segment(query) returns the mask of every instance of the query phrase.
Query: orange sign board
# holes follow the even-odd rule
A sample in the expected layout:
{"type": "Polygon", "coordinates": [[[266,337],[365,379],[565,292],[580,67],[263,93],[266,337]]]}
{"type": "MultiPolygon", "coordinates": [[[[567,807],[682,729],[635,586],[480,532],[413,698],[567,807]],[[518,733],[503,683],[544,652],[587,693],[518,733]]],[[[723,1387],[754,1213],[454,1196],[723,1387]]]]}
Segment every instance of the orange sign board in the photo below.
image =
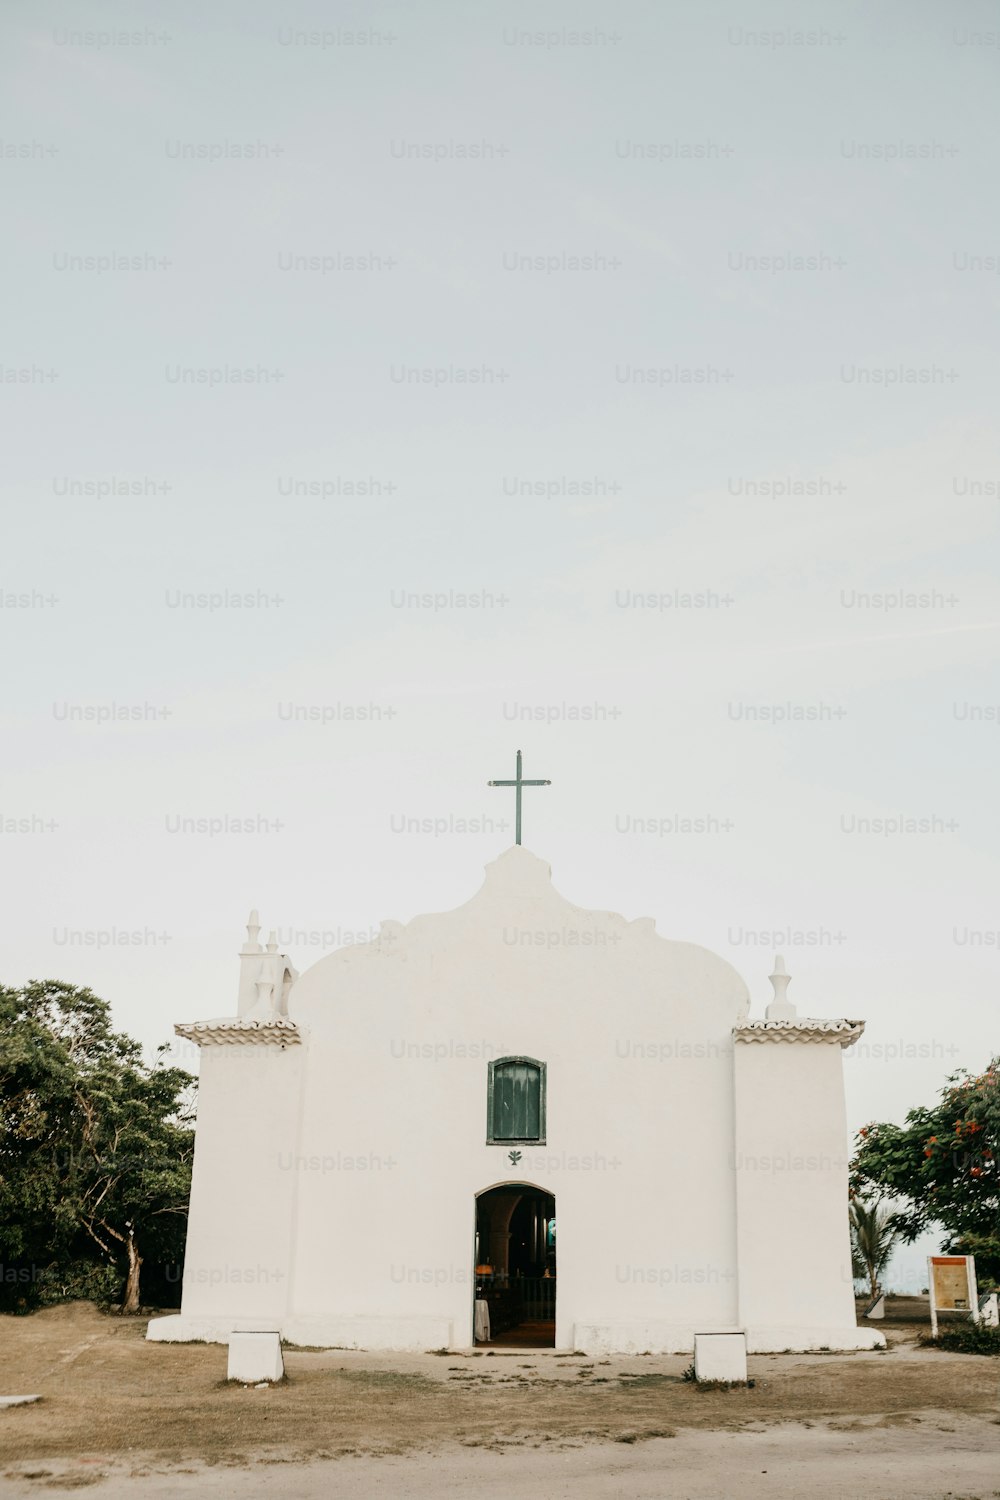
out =
{"type": "Polygon", "coordinates": [[[955,1311],[970,1310],[969,1274],[966,1259],[962,1257],[931,1257],[931,1273],[934,1285],[934,1300],[938,1311],[955,1311]]]}
{"type": "Polygon", "coordinates": [[[969,1313],[976,1322],[979,1318],[974,1256],[930,1256],[928,1260],[931,1324],[933,1337],[937,1337],[938,1311],[969,1313]]]}

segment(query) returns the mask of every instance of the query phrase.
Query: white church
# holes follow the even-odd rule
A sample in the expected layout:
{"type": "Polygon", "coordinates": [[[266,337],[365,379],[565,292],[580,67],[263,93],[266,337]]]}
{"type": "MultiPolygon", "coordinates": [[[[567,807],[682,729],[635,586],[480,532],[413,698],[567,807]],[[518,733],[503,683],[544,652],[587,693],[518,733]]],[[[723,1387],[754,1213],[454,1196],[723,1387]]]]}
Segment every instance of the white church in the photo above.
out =
{"type": "Polygon", "coordinates": [[[376,940],[331,952],[300,976],[273,939],[262,947],[255,912],[243,947],[236,1015],[176,1026],[202,1049],[199,1106],[181,1312],[150,1321],[149,1339],[227,1341],[234,1331],[275,1330],[293,1344],[367,1349],[426,1350],[508,1345],[599,1352],[691,1352],[696,1332],[744,1330],[749,1352],[879,1347],[883,1336],[856,1323],[848,1223],[848,1148],[841,1055],[863,1032],[859,1020],[800,1018],[786,996],[789,977],[778,959],[765,1015],[751,1019],[748,987],[730,965],[704,948],[659,937],[652,921],[576,907],[556,892],[548,865],[517,843],[490,865],[479,892],[457,910],[384,923],[376,940]]]}

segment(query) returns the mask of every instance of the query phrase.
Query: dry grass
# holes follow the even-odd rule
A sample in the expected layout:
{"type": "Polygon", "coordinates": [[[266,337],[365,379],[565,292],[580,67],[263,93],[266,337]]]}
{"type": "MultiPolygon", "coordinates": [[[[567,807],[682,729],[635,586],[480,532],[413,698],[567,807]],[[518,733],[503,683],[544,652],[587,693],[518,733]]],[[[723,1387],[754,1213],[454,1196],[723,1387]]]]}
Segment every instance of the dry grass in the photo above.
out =
{"type": "Polygon", "coordinates": [[[227,1383],[224,1346],[151,1344],[144,1341],[145,1321],[105,1316],[87,1304],[73,1304],[22,1318],[0,1318],[5,1390],[42,1393],[41,1404],[0,1412],[0,1464],[7,1465],[62,1458],[239,1464],[358,1454],[399,1454],[454,1443],[497,1450],[526,1444],[574,1446],[599,1439],[630,1443],[688,1428],[732,1429],[791,1421],[887,1426],[917,1421],[921,1412],[996,1413],[998,1398],[995,1361],[920,1349],[906,1318],[884,1324],[892,1346],[887,1354],[760,1356],[750,1358],[755,1387],[709,1392],[681,1380],[691,1356],[589,1358],[523,1350],[462,1355],[382,1355],[343,1351],[286,1351],[286,1381],[274,1388],[254,1389],[227,1383]]]}

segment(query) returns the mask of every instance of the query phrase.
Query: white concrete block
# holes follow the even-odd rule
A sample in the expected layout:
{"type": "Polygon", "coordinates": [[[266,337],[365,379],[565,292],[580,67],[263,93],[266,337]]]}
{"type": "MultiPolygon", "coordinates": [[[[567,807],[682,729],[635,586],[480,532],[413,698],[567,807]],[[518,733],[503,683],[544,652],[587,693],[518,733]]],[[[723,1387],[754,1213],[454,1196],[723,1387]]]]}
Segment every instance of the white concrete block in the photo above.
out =
{"type": "Polygon", "coordinates": [[[994,1327],[1000,1326],[1000,1300],[995,1292],[979,1298],[979,1307],[981,1319],[985,1326],[994,1327]]]}
{"type": "Polygon", "coordinates": [[[234,1332],[230,1335],[227,1378],[251,1384],[280,1381],[283,1376],[283,1363],[279,1333],[275,1331],[257,1331],[253,1332],[234,1332]]]}
{"type": "Polygon", "coordinates": [[[695,1333],[694,1346],[695,1379],[701,1381],[747,1382],[746,1334],[742,1332],[695,1333]]]}
{"type": "Polygon", "coordinates": [[[869,1319],[881,1320],[885,1318],[886,1303],[884,1294],[880,1294],[869,1304],[864,1313],[864,1318],[869,1319]]]}

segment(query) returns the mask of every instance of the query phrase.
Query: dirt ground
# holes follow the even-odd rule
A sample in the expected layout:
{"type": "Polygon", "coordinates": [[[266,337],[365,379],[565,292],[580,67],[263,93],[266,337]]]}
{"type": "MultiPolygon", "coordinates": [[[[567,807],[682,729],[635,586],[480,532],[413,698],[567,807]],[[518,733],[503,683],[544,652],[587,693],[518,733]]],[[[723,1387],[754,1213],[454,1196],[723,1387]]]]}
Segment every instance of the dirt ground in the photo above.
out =
{"type": "Polygon", "coordinates": [[[490,1494],[491,1475],[503,1470],[512,1495],[523,1463],[526,1494],[538,1492],[540,1462],[552,1474],[548,1495],[579,1469],[579,1481],[567,1494],[621,1494],[600,1484],[629,1471],[628,1494],[750,1497],[769,1464],[761,1494],[780,1496],[813,1492],[780,1487],[798,1464],[824,1462],[822,1495],[833,1500],[835,1472],[846,1463],[843,1495],[1000,1497],[1000,1360],[920,1349],[915,1336],[926,1324],[926,1305],[898,1302],[885,1324],[888,1352],[750,1357],[752,1389],[704,1390],[682,1380],[688,1356],[587,1357],[525,1350],[412,1355],[288,1349],[285,1354],[287,1380],[272,1389],[227,1384],[225,1346],[151,1344],[144,1341],[145,1320],[106,1316],[85,1303],[58,1307],[25,1318],[0,1317],[0,1393],[41,1393],[41,1403],[0,1411],[0,1484],[9,1494],[94,1485],[94,1496],[239,1495],[440,1494],[447,1473],[453,1472],[457,1492],[490,1494]],[[882,1453],[893,1488],[872,1488],[872,1470],[849,1473],[852,1464],[875,1462],[882,1453]],[[725,1482],[719,1463],[732,1453],[731,1487],[698,1488],[725,1482]],[[370,1469],[379,1479],[360,1483],[370,1469]]]}

